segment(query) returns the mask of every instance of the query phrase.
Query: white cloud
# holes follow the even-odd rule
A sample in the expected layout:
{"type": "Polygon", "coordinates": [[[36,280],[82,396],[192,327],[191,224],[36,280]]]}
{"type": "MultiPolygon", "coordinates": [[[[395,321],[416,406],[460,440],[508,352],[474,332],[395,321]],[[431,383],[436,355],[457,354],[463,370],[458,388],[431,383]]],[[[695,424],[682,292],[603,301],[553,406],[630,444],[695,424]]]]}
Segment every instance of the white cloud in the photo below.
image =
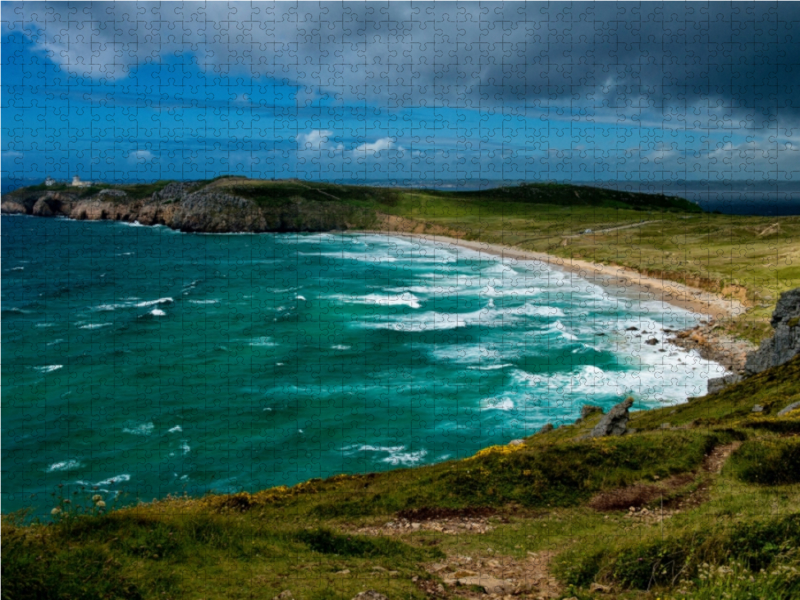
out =
{"type": "Polygon", "coordinates": [[[330,147],[330,138],[332,138],[334,134],[331,130],[313,130],[306,134],[300,134],[297,136],[298,148],[300,150],[322,150],[330,147]]]}
{"type": "Polygon", "coordinates": [[[365,143],[355,148],[353,153],[377,154],[384,150],[389,150],[395,147],[392,139],[388,137],[384,138],[381,138],[371,143],[365,143]]]}
{"type": "Polygon", "coordinates": [[[155,159],[155,157],[150,150],[137,150],[132,152],[127,156],[129,162],[136,163],[140,163],[149,162],[155,159]]]}

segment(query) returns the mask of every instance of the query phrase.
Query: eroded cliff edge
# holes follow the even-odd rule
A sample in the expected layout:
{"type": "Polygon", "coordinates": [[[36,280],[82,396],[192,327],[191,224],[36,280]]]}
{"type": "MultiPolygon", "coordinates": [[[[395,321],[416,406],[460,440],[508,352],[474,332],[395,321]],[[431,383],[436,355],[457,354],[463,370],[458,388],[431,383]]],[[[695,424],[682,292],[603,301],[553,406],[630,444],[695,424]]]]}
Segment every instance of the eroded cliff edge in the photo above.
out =
{"type": "Polygon", "coordinates": [[[180,231],[220,233],[227,232],[310,232],[369,228],[377,222],[376,212],[369,206],[359,206],[358,201],[343,201],[327,192],[309,187],[295,181],[256,185],[243,178],[224,178],[219,180],[183,182],[161,182],[156,184],[81,188],[58,186],[54,189],[37,186],[21,189],[3,196],[0,208],[3,214],[22,214],[45,217],[62,216],[77,220],[113,220],[153,225],[160,224],[180,231]]]}

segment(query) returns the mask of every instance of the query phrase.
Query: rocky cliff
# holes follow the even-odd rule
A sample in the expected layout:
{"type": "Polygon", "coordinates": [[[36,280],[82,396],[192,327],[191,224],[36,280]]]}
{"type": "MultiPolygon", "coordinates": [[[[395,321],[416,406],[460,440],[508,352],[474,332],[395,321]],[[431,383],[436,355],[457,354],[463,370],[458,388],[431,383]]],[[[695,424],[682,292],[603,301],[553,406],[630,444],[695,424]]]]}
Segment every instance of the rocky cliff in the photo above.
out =
{"type": "Polygon", "coordinates": [[[307,232],[341,230],[371,227],[378,221],[374,209],[342,201],[334,201],[322,194],[317,198],[308,198],[298,194],[287,196],[281,194],[281,188],[264,183],[265,194],[255,199],[236,194],[214,182],[171,182],[145,197],[130,194],[121,186],[89,191],[66,189],[55,191],[30,188],[15,191],[3,197],[0,206],[3,214],[25,214],[44,217],[62,216],[78,220],[116,220],[151,225],[160,224],[177,230],[189,232],[307,232]]]}
{"type": "Polygon", "coordinates": [[[800,353],[800,288],[796,288],[782,294],[778,301],[770,323],[774,331],[774,335],[763,342],[757,350],[747,355],[743,371],[720,378],[710,379],[708,383],[708,393],[715,393],[747,377],[786,363],[800,353]]]}
{"type": "Polygon", "coordinates": [[[748,355],[745,366],[745,370],[748,375],[758,373],[772,367],[784,364],[800,353],[800,287],[781,294],[771,320],[771,325],[774,330],[773,337],[763,342],[757,351],[748,355]]]}

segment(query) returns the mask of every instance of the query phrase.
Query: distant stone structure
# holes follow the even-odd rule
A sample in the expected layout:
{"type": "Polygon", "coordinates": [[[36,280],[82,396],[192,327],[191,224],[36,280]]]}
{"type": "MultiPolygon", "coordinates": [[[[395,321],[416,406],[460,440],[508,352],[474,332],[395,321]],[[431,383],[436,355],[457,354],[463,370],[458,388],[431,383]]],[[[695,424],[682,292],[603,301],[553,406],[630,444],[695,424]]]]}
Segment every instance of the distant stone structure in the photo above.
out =
{"type": "Polygon", "coordinates": [[[74,175],[71,185],[73,187],[88,187],[92,185],[92,181],[82,181],[78,175],[74,175]]]}
{"type": "Polygon", "coordinates": [[[54,185],[57,183],[56,180],[51,177],[47,176],[44,182],[44,185],[49,187],[54,185]]]}

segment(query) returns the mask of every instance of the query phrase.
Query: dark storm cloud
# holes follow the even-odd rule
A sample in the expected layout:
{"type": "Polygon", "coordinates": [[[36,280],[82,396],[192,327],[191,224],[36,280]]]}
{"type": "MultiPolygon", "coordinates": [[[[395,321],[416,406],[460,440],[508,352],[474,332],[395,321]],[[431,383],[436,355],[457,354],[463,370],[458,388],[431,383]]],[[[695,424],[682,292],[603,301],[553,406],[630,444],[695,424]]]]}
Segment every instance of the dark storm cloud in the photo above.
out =
{"type": "Polygon", "coordinates": [[[365,102],[391,106],[443,106],[511,110],[571,106],[601,120],[620,114],[682,120],[696,117],[701,126],[724,127],[728,119],[762,128],[780,114],[795,115],[799,102],[800,43],[792,32],[800,17],[800,7],[793,3],[694,3],[638,4],[398,3],[197,4],[189,3],[3,4],[4,32],[22,31],[38,49],[70,73],[112,81],[125,80],[140,64],[173,60],[196,61],[205,72],[256,77],[255,86],[276,79],[300,86],[299,98],[311,100],[325,95],[345,103],[365,102]]]}

